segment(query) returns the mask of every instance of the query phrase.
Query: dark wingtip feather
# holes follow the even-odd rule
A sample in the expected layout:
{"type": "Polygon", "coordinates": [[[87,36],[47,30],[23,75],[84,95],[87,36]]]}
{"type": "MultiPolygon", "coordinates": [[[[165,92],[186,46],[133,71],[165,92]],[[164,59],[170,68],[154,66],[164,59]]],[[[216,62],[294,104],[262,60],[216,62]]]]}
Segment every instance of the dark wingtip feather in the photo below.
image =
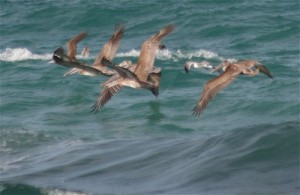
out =
{"type": "Polygon", "coordinates": [[[184,69],[186,74],[190,73],[189,72],[189,70],[185,65],[184,69]]]}
{"type": "Polygon", "coordinates": [[[199,105],[196,105],[192,110],[193,113],[191,114],[196,117],[200,116],[203,111],[200,107],[199,105]]]}
{"type": "Polygon", "coordinates": [[[150,89],[153,95],[155,95],[157,98],[159,94],[158,88],[156,87],[154,87],[150,89]]]}

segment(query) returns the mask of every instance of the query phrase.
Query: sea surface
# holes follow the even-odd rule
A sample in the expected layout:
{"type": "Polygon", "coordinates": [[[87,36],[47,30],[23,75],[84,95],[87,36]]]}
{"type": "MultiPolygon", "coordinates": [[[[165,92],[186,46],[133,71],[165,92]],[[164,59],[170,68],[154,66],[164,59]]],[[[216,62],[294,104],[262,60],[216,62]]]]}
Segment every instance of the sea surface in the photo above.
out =
{"type": "Polygon", "coordinates": [[[61,1],[57,0],[0,0],[0,100],[1,122],[0,162],[0,194],[60,194],[64,195],[99,194],[200,194],[208,195],[245,194],[282,194],[295,195],[300,193],[300,68],[300,9],[299,0],[282,1],[268,0],[253,1],[218,0],[214,1],[170,0],[135,1],[123,0],[114,1],[106,0],[94,1],[86,0],[61,1]],[[80,75],[62,76],[69,69],[52,63],[51,55],[57,47],[66,47],[66,41],[85,30],[90,34],[78,45],[78,59],[88,64],[92,63],[118,23],[125,23],[126,29],[114,62],[118,63],[124,60],[137,62],[142,42],[168,24],[176,24],[176,29],[161,42],[168,48],[158,52],[155,65],[163,70],[159,94],[157,98],[148,91],[124,88],[117,94],[96,114],[90,111],[101,90],[101,84],[107,77],[89,77],[80,75]],[[183,67],[186,61],[208,61],[216,66],[225,59],[233,61],[247,59],[255,59],[265,65],[273,75],[273,80],[262,73],[255,77],[240,76],[211,101],[200,117],[192,116],[192,110],[199,99],[205,83],[218,75],[205,70],[195,69],[186,74],[183,67]],[[90,47],[90,56],[86,59],[79,55],[84,45],[90,47]]]}

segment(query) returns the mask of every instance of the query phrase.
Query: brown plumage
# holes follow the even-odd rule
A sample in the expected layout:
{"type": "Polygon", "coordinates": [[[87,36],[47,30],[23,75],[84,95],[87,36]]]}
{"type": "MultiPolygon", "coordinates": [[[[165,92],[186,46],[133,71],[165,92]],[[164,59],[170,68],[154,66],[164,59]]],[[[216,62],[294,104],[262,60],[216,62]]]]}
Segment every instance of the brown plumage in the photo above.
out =
{"type": "Polygon", "coordinates": [[[163,37],[169,34],[174,30],[175,26],[173,25],[168,25],[162,29],[143,43],[140,56],[137,65],[130,63],[132,62],[124,61],[127,62],[121,65],[123,66],[117,66],[113,64],[108,60],[104,58],[100,62],[106,66],[111,68],[117,72],[114,76],[109,79],[102,84],[102,89],[98,98],[96,102],[93,107],[93,111],[97,112],[100,109],[111,99],[113,95],[120,91],[123,86],[134,88],[142,88],[150,90],[155,96],[158,96],[158,92],[160,81],[161,69],[153,66],[155,60],[156,54],[158,49],[163,49],[166,47],[160,43],[163,37]]]}
{"type": "Polygon", "coordinates": [[[102,89],[99,96],[96,101],[96,102],[93,107],[92,111],[96,112],[104,106],[104,104],[108,102],[112,97],[114,95],[118,92],[125,86],[133,88],[142,89],[146,89],[150,90],[157,98],[158,94],[158,87],[155,86],[151,83],[147,81],[146,82],[142,81],[140,81],[134,73],[129,69],[114,65],[109,61],[104,58],[101,63],[107,66],[116,70],[117,74],[114,75],[102,84],[102,89]]]}
{"type": "Polygon", "coordinates": [[[74,37],[67,42],[67,55],[70,59],[70,60],[75,62],[77,61],[76,57],[77,51],[77,46],[78,42],[79,42],[86,37],[88,33],[87,32],[83,32],[78,35],[74,37]]]}
{"type": "Polygon", "coordinates": [[[142,44],[141,52],[139,58],[136,68],[134,72],[137,76],[139,80],[146,82],[148,77],[149,72],[150,72],[153,67],[157,51],[160,46],[160,42],[162,38],[169,34],[174,30],[175,26],[173,25],[167,25],[167,26],[163,28],[158,32],[147,40],[142,44]]]}
{"type": "Polygon", "coordinates": [[[245,61],[241,61],[236,63],[231,63],[227,61],[220,65],[212,71],[215,71],[222,68],[224,72],[222,73],[218,76],[211,80],[206,83],[202,92],[200,99],[195,107],[194,106],[193,113],[194,115],[199,116],[204,110],[207,106],[208,104],[217,93],[229,85],[238,75],[243,74],[251,76],[256,76],[260,70],[271,78],[272,78],[272,76],[269,71],[266,67],[253,61],[252,62],[248,61],[245,64],[245,61]],[[252,66],[256,68],[256,70],[251,70],[252,66]]]}
{"type": "MultiPolygon", "coordinates": [[[[273,77],[270,72],[267,68],[267,67],[263,65],[259,62],[255,60],[241,60],[234,63],[242,66],[243,67],[243,71],[242,74],[246,74],[251,76],[255,76],[260,72],[264,73],[265,74],[271,78],[273,78],[273,77]],[[253,69],[254,67],[254,71],[253,69]]],[[[227,60],[224,60],[223,62],[216,67],[212,69],[212,73],[213,72],[221,70],[225,71],[229,64],[231,64],[232,63],[227,60]]]]}
{"type": "MultiPolygon", "coordinates": [[[[115,26],[115,29],[112,36],[110,38],[104,45],[102,49],[98,55],[95,61],[92,66],[92,67],[96,68],[101,71],[104,75],[110,76],[116,73],[114,72],[116,71],[108,69],[100,63],[103,58],[105,58],[111,61],[115,56],[118,49],[120,45],[121,40],[123,36],[125,27],[123,24],[119,24],[115,26]]],[[[77,73],[90,76],[94,76],[85,71],[74,68],[75,69],[72,69],[66,73],[65,72],[65,76],[77,73]]]]}
{"type": "Polygon", "coordinates": [[[52,57],[55,63],[66,67],[75,67],[79,69],[91,73],[89,74],[98,75],[103,75],[103,73],[97,69],[86,65],[82,63],[75,61],[71,61],[69,57],[64,53],[64,49],[60,47],[61,48],[56,49],[53,54],[52,57]]]}

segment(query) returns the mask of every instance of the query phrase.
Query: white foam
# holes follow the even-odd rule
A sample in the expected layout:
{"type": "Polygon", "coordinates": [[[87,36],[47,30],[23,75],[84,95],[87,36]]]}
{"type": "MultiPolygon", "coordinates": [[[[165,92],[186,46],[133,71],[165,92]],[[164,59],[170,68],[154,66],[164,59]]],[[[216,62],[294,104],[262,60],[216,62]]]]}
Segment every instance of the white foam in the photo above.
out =
{"type": "Polygon", "coordinates": [[[1,52],[0,55],[0,61],[7,61],[11,62],[27,60],[50,60],[51,58],[51,54],[33,54],[32,52],[25,48],[6,48],[5,51],[1,52]]]}
{"type": "MultiPolygon", "coordinates": [[[[170,60],[177,61],[183,59],[199,58],[210,59],[215,59],[223,61],[226,58],[224,58],[220,56],[216,53],[208,50],[202,49],[190,52],[183,52],[180,50],[174,51],[168,50],[170,49],[166,49],[164,50],[159,50],[156,57],[161,60],[170,60]]],[[[133,49],[127,52],[119,53],[115,56],[120,57],[139,57],[141,51],[133,49]]],[[[236,59],[227,59],[230,61],[236,61],[236,59]]]]}
{"type": "MultiPolygon", "coordinates": [[[[168,50],[170,49],[166,49],[164,50],[159,50],[157,54],[156,58],[160,60],[171,60],[177,62],[175,61],[184,60],[188,60],[192,58],[217,59],[216,60],[224,61],[226,58],[220,56],[216,53],[212,51],[201,49],[189,52],[185,52],[180,50],[174,51],[168,50]]],[[[11,62],[27,60],[48,60],[50,64],[51,62],[52,64],[52,54],[35,54],[30,51],[26,48],[7,48],[2,52],[0,54],[0,61],[7,61],[11,62]]],[[[124,58],[129,57],[133,57],[138,58],[140,54],[140,50],[132,49],[130,51],[126,52],[117,53],[116,57],[124,58]]],[[[97,57],[95,56],[91,56],[87,58],[80,55],[76,55],[78,59],[93,59],[97,57]]],[[[233,58],[226,59],[232,62],[238,61],[234,58],[233,58]]]]}
{"type": "Polygon", "coordinates": [[[115,56],[117,57],[138,57],[140,55],[140,51],[133,49],[127,52],[121,53],[119,53],[115,56]]]}
{"type": "Polygon", "coordinates": [[[91,195],[88,193],[77,192],[67,191],[57,189],[47,189],[43,190],[43,193],[49,195],[91,195]]]}

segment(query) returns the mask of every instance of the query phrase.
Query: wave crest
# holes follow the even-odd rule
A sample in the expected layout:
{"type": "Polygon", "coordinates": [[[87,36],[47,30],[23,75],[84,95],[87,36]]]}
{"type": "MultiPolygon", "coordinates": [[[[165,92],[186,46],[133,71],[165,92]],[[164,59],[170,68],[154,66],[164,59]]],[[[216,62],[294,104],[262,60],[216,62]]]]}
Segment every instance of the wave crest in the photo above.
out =
{"type": "MultiPolygon", "coordinates": [[[[213,59],[222,61],[226,59],[226,58],[220,56],[216,53],[212,51],[201,49],[189,52],[185,52],[180,50],[174,51],[172,51],[168,49],[164,50],[162,50],[158,51],[157,55],[157,59],[162,60],[171,60],[176,62],[180,60],[188,60],[194,58],[213,59]]],[[[26,48],[7,48],[2,52],[0,54],[0,61],[4,61],[11,62],[29,60],[51,60],[52,56],[52,54],[35,54],[26,48]]],[[[126,52],[122,52],[117,54],[116,57],[124,58],[127,57],[139,57],[140,53],[140,50],[133,49],[131,50],[126,52]]],[[[236,61],[236,59],[231,58],[233,59],[228,59],[226,60],[232,61],[236,61]]],[[[77,58],[82,58],[79,54],[77,58]]],[[[93,59],[92,55],[89,59],[93,59]]]]}
{"type": "MultiPolygon", "coordinates": [[[[225,58],[220,56],[216,53],[208,50],[203,49],[195,50],[197,51],[185,52],[180,51],[182,50],[172,51],[171,51],[167,49],[165,50],[160,50],[157,54],[157,59],[164,60],[170,60],[177,61],[187,59],[197,58],[212,59],[221,60],[221,61],[225,60],[225,58]]],[[[118,52],[117,57],[139,57],[141,51],[133,49],[127,52],[119,53],[118,52]]],[[[236,61],[236,59],[231,58],[233,59],[228,59],[226,60],[232,61],[236,61]]]]}
{"type": "Polygon", "coordinates": [[[10,48],[6,48],[5,51],[1,52],[0,55],[0,61],[7,61],[11,62],[27,60],[50,60],[51,58],[51,54],[43,54],[41,55],[37,54],[33,54],[32,52],[25,48],[13,48],[15,49],[10,48]]]}

